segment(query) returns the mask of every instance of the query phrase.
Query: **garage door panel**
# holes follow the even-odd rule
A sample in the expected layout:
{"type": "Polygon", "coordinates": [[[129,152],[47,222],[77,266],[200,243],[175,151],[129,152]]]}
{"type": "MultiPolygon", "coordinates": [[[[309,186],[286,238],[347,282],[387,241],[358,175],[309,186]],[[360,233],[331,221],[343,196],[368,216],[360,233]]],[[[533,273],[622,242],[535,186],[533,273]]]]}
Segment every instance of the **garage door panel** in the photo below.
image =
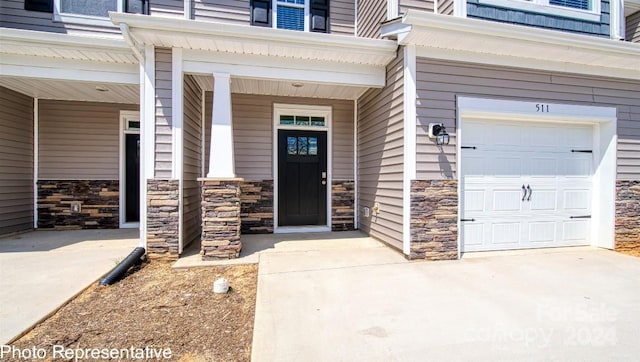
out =
{"type": "Polygon", "coordinates": [[[537,243],[551,243],[556,241],[557,235],[557,223],[554,221],[547,221],[545,222],[532,222],[528,224],[528,238],[530,242],[537,243]]]}
{"type": "Polygon", "coordinates": [[[522,206],[521,199],[521,194],[522,194],[520,190],[502,190],[498,189],[493,191],[492,199],[493,201],[492,205],[491,210],[497,212],[507,212],[520,211],[522,206]]]}
{"type": "Polygon", "coordinates": [[[463,123],[463,145],[477,147],[463,149],[461,157],[462,218],[468,221],[462,221],[462,242],[464,251],[487,250],[500,250],[590,244],[591,219],[571,219],[576,216],[588,216],[591,212],[592,195],[593,153],[573,151],[590,151],[592,147],[593,127],[586,125],[535,124],[527,122],[508,122],[474,121],[463,123]],[[528,187],[523,201],[523,186],[528,187]]]}
{"type": "Polygon", "coordinates": [[[516,222],[512,222],[492,223],[491,228],[491,243],[495,245],[496,244],[507,245],[516,245],[520,244],[521,238],[521,223],[517,221],[516,222]]]}
{"type": "Polygon", "coordinates": [[[535,211],[556,211],[558,208],[558,193],[554,190],[537,190],[531,190],[530,210],[535,211]]]}

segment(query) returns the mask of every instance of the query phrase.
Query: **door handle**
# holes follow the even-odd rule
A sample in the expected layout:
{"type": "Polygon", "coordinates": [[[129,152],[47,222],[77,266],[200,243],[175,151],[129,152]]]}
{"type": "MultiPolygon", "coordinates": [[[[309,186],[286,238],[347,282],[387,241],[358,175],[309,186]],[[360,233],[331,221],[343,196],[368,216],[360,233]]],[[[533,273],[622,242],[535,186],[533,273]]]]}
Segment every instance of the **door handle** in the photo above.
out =
{"type": "Polygon", "coordinates": [[[532,190],[529,185],[527,185],[527,189],[529,193],[527,199],[527,201],[530,201],[531,200],[532,190]]]}
{"type": "Polygon", "coordinates": [[[527,191],[524,184],[523,184],[521,188],[523,192],[522,200],[520,201],[525,201],[526,195],[527,195],[527,191]]]}

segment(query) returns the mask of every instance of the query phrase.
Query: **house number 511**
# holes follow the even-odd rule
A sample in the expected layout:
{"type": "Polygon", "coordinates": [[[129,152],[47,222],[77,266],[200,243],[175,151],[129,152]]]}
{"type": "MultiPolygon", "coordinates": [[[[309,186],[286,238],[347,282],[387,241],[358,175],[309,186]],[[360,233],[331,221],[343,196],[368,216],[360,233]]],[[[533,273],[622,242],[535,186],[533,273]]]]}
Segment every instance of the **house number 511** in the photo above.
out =
{"type": "Polygon", "coordinates": [[[547,104],[536,104],[536,112],[543,113],[548,113],[549,111],[549,105],[547,104]]]}

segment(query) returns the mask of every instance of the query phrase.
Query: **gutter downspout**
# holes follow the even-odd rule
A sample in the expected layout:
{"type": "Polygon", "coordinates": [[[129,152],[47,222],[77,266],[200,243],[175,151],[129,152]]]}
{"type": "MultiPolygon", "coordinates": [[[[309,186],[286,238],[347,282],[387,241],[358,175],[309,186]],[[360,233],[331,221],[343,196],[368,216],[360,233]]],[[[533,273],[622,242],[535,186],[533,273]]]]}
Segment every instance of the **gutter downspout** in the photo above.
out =
{"type": "Polygon", "coordinates": [[[128,24],[124,23],[120,23],[119,26],[122,33],[123,37],[126,42],[131,48],[139,62],[144,63],[144,57],[138,47],[138,41],[137,43],[131,34],[130,31],[128,24]]]}

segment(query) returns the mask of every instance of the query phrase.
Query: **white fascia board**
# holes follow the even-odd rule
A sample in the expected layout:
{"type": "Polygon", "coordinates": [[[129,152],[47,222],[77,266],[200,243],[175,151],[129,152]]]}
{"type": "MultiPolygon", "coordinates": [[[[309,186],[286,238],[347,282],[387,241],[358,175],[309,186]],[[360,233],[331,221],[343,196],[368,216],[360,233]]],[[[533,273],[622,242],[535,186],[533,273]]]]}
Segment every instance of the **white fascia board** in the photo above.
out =
{"type": "MultiPolygon", "coordinates": [[[[364,38],[342,35],[295,31],[238,25],[199,21],[185,19],[156,17],[135,14],[109,13],[114,24],[127,23],[134,34],[148,32],[156,39],[171,42],[184,36],[189,37],[207,38],[213,41],[217,39],[228,39],[236,41],[240,47],[243,41],[254,41],[266,46],[279,46],[293,47],[297,45],[301,48],[323,52],[336,51],[335,60],[341,61],[340,53],[383,56],[390,61],[395,57],[396,43],[388,40],[364,38]]],[[[180,42],[175,44],[154,44],[160,46],[189,47],[188,43],[180,42]]],[[[386,65],[384,60],[379,63],[386,65]]]]}
{"type": "Polygon", "coordinates": [[[625,42],[613,41],[609,39],[538,28],[493,22],[484,20],[454,17],[409,10],[402,19],[404,23],[413,25],[414,29],[435,29],[451,31],[452,35],[459,37],[461,33],[469,33],[477,35],[484,35],[491,37],[532,42],[537,43],[552,44],[570,48],[575,48],[616,54],[640,56],[640,44],[625,42]]]}
{"type": "Polygon", "coordinates": [[[529,69],[576,74],[580,74],[613,78],[640,80],[640,69],[628,69],[609,67],[589,65],[549,60],[544,60],[520,57],[507,56],[494,54],[436,48],[417,46],[417,54],[419,58],[428,58],[464,62],[470,62],[482,64],[529,69]]]}
{"type": "Polygon", "coordinates": [[[296,81],[326,83],[333,84],[370,87],[381,87],[385,85],[385,79],[386,75],[384,66],[361,65],[272,57],[266,56],[218,53],[213,57],[210,52],[202,51],[184,50],[183,54],[184,64],[184,72],[200,74],[227,73],[237,77],[296,81]]]}
{"type": "Polygon", "coordinates": [[[84,81],[107,83],[132,84],[139,84],[139,70],[137,64],[98,63],[98,62],[40,57],[35,57],[28,55],[4,54],[0,58],[0,75],[61,80],[84,81]]]}
{"type": "Polygon", "coordinates": [[[8,41],[14,41],[26,46],[31,43],[38,44],[42,44],[49,47],[56,46],[69,46],[100,50],[110,49],[115,50],[129,50],[128,46],[120,34],[115,37],[97,37],[73,35],[27,30],[6,28],[2,28],[0,35],[0,42],[8,41]]]}

